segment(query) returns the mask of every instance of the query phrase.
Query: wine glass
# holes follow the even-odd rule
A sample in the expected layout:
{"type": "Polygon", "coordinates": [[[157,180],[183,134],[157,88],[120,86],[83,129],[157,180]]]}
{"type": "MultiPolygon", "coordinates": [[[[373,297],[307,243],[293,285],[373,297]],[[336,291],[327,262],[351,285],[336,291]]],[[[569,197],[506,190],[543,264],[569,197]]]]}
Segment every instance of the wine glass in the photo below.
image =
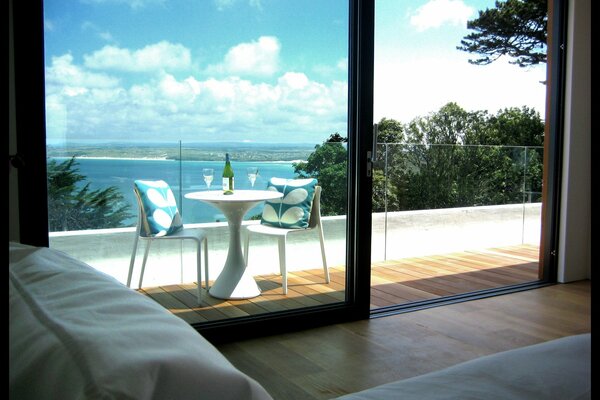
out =
{"type": "Polygon", "coordinates": [[[254,186],[256,179],[258,175],[258,168],[256,167],[248,167],[247,170],[247,174],[249,181],[250,179],[251,187],[253,187],[254,186]]]}
{"type": "Polygon", "coordinates": [[[214,169],[212,168],[205,168],[202,170],[203,174],[204,180],[207,186],[207,189],[210,190],[210,187],[214,177],[214,169]]]}

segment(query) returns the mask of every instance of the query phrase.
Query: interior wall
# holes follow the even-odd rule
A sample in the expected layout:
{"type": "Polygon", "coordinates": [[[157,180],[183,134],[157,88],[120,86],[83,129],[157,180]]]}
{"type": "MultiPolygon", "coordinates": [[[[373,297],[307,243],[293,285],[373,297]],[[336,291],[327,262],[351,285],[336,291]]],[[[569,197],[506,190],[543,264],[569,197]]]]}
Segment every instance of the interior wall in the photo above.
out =
{"type": "Polygon", "coordinates": [[[563,168],[561,196],[558,259],[558,282],[567,282],[591,278],[591,0],[570,0],[568,14],[566,83],[565,118],[563,153],[563,168]]]}

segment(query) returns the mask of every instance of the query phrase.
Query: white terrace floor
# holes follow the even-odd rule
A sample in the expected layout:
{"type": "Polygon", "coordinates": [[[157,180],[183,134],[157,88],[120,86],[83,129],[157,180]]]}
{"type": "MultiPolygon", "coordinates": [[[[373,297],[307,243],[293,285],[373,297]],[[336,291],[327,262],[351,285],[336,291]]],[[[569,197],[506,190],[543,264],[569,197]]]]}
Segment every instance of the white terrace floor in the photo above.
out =
{"type": "MultiPolygon", "coordinates": [[[[530,204],[476,207],[373,214],[371,253],[373,262],[411,257],[522,244],[539,244],[541,221],[540,215],[541,203],[530,204]]],[[[126,283],[135,232],[134,228],[50,233],[50,247],[64,252],[114,277],[122,283],[126,283]]],[[[195,248],[191,242],[180,246],[179,241],[161,241],[152,245],[142,286],[148,287],[191,282],[196,282],[195,248]]],[[[321,268],[320,249],[315,231],[304,234],[291,236],[288,241],[288,270],[294,270],[321,268]]],[[[330,266],[344,266],[346,250],[346,216],[323,217],[327,259],[330,266]]],[[[209,241],[209,263],[211,280],[217,277],[225,262],[229,235],[226,222],[189,225],[207,230],[209,241]]],[[[255,276],[279,272],[276,242],[270,238],[252,238],[249,267],[255,276]]],[[[139,251],[131,285],[136,288],[143,252],[143,243],[139,251]]],[[[246,221],[245,225],[259,222],[246,221]]]]}

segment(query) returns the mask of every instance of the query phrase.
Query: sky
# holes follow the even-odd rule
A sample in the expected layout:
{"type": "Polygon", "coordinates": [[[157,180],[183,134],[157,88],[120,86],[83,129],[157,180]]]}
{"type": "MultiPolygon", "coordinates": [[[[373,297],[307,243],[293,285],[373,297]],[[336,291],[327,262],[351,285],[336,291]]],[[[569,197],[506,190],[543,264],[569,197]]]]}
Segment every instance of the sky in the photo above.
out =
{"type": "MultiPolygon", "coordinates": [[[[347,135],[348,59],[348,6],[346,0],[45,0],[45,50],[47,139],[50,144],[81,141],[186,142],[222,142],[321,143],[334,132],[347,135]]],[[[414,118],[425,116],[451,101],[468,110],[487,110],[494,113],[503,108],[529,106],[543,114],[545,98],[545,65],[525,70],[502,59],[486,67],[469,65],[468,59],[475,56],[455,49],[468,32],[465,22],[477,16],[477,10],[493,7],[494,0],[376,0],[374,103],[374,123],[385,117],[406,123],[414,118]]]]}

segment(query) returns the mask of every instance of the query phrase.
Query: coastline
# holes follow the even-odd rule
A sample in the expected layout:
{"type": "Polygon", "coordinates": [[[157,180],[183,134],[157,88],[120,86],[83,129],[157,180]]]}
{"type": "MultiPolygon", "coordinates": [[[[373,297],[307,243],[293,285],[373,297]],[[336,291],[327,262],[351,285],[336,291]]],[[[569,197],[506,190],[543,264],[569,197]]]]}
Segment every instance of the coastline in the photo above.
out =
{"type": "MultiPolygon", "coordinates": [[[[179,160],[165,157],[131,157],[97,156],[76,156],[75,159],[88,160],[105,160],[109,161],[112,160],[119,161],[123,160],[132,161],[160,161],[179,162],[179,160]]],[[[232,160],[233,163],[243,162],[244,163],[256,163],[279,164],[305,163],[307,161],[299,159],[297,160],[280,160],[264,161],[250,160],[246,161],[242,160],[232,160]]],[[[66,160],[72,158],[67,156],[47,156],[51,159],[62,160],[66,160]]],[[[183,162],[217,162],[221,160],[183,160],[183,162]]]]}
{"type": "MultiPolygon", "coordinates": [[[[161,158],[155,157],[122,157],[100,156],[76,156],[75,159],[98,160],[123,160],[142,161],[146,160],[151,161],[177,161],[177,160],[166,158],[168,157],[159,157],[161,158]]],[[[48,158],[57,159],[69,159],[72,157],[64,156],[48,156],[48,158]]]]}
{"type": "Polygon", "coordinates": [[[47,146],[46,150],[47,158],[64,159],[73,157],[77,159],[100,160],[141,160],[182,161],[220,162],[225,159],[225,154],[229,152],[230,158],[233,162],[265,162],[290,163],[305,162],[314,150],[305,146],[283,145],[278,146],[270,145],[259,146],[233,145],[229,144],[220,146],[202,147],[175,148],[167,146],[137,146],[73,145],[66,147],[47,146]]]}

